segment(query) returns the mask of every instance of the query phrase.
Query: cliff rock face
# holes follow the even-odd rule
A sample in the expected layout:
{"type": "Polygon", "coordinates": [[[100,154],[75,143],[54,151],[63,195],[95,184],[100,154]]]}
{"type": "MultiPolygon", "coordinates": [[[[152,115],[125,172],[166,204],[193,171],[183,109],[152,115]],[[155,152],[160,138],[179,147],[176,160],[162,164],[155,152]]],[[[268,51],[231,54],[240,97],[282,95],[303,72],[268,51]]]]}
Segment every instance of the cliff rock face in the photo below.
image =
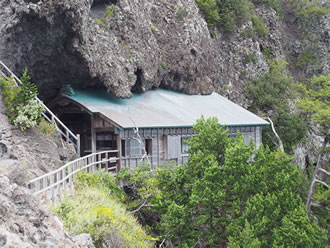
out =
{"type": "Polygon", "coordinates": [[[269,69],[260,50],[272,46],[274,54],[281,56],[281,50],[279,21],[274,11],[259,10],[260,14],[268,24],[272,34],[260,41],[255,41],[250,38],[243,38],[239,32],[251,27],[251,23],[242,26],[240,30],[228,39],[217,33],[216,38],[211,38],[207,25],[198,12],[194,0],[157,0],[149,1],[141,0],[101,1],[75,0],[41,1],[5,0],[0,3],[0,33],[3,38],[0,42],[0,58],[19,74],[27,66],[33,78],[38,84],[43,98],[49,100],[57,95],[62,84],[70,83],[75,87],[103,87],[120,97],[130,97],[133,92],[140,92],[153,88],[162,87],[193,94],[207,94],[214,90],[223,91],[224,84],[231,99],[239,98],[239,85],[242,81],[255,78],[269,69]],[[104,4],[114,2],[110,15],[103,18],[106,11],[104,4]],[[257,58],[251,61],[243,60],[248,56],[257,58]]]}
{"type": "Polygon", "coordinates": [[[77,247],[65,233],[61,223],[55,216],[50,213],[45,206],[41,206],[39,201],[33,198],[26,189],[15,184],[12,184],[8,178],[0,175],[0,247],[18,247],[22,248],[33,247],[61,247],[66,248],[77,247]]]}
{"type": "Polygon", "coordinates": [[[69,83],[76,87],[101,87],[120,97],[130,97],[133,92],[141,92],[153,88],[162,87],[193,94],[207,94],[214,90],[226,95],[238,103],[244,104],[244,98],[241,93],[244,82],[258,77],[269,69],[264,55],[267,51],[273,58],[289,60],[292,72],[299,76],[316,72],[325,74],[329,69],[329,16],[312,20],[308,23],[298,23],[295,16],[285,13],[285,18],[280,19],[274,10],[259,5],[255,10],[255,14],[263,19],[269,31],[265,37],[249,37],[249,33],[252,28],[252,23],[248,22],[239,27],[230,37],[224,37],[219,31],[213,31],[213,39],[205,22],[199,13],[194,0],[59,0],[55,1],[19,0],[2,0],[0,6],[0,59],[7,63],[16,73],[22,73],[25,66],[29,68],[32,77],[38,84],[43,99],[48,100],[56,97],[62,85],[69,83]],[[315,49],[322,52],[318,63],[299,61],[299,56],[315,49]],[[304,31],[312,30],[312,36],[307,38],[304,31]],[[112,6],[107,10],[106,5],[112,6]]]}
{"type": "Polygon", "coordinates": [[[4,113],[5,108],[2,102],[0,91],[0,247],[10,248],[13,247],[27,248],[38,247],[82,247],[95,248],[90,236],[86,234],[74,237],[74,242],[65,232],[59,219],[48,210],[47,206],[43,206],[40,201],[32,196],[30,191],[23,187],[32,178],[42,175],[63,165],[63,160],[72,160],[74,155],[68,147],[63,148],[62,144],[59,137],[53,138],[46,138],[34,129],[24,132],[22,132],[8,123],[7,118],[4,113]]]}

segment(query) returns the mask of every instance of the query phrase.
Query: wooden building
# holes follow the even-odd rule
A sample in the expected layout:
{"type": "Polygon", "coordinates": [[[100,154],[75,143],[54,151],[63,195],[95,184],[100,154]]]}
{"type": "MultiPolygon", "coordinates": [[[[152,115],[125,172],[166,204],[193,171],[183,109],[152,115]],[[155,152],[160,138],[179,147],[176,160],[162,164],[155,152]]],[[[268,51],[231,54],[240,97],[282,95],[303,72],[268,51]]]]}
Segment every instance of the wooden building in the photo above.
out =
{"type": "Polygon", "coordinates": [[[135,94],[131,99],[120,99],[100,90],[76,90],[71,89],[51,102],[50,107],[63,122],[75,133],[80,134],[81,140],[81,156],[104,150],[118,150],[116,156],[120,158],[118,168],[135,168],[146,153],[150,162],[155,165],[159,165],[167,161],[174,160],[182,165],[187,159],[187,146],[184,141],[190,138],[194,133],[192,126],[202,115],[206,118],[214,116],[218,118],[221,125],[226,125],[229,129],[229,135],[236,135],[238,130],[244,135],[246,144],[252,138],[257,147],[261,144],[262,126],[269,125],[266,121],[216,93],[204,96],[200,95],[189,95],[161,89],[151,90],[142,94],[135,94]]]}

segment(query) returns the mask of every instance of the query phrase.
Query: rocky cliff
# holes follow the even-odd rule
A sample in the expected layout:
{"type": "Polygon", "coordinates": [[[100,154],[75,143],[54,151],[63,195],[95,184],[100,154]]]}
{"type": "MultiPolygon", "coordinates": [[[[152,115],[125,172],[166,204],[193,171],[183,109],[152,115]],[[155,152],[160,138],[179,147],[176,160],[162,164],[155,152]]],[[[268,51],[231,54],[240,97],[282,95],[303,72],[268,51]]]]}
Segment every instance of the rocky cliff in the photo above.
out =
{"type": "Polygon", "coordinates": [[[2,102],[0,91],[0,247],[20,247],[25,248],[38,247],[94,247],[90,236],[79,236],[72,238],[67,235],[59,219],[44,205],[25,188],[27,181],[37,176],[42,175],[59,167],[67,160],[72,160],[75,155],[66,144],[62,143],[59,137],[45,137],[37,129],[31,129],[27,132],[23,132],[9,124],[5,115],[5,108],[2,102]]]}
{"type": "Polygon", "coordinates": [[[255,9],[255,14],[263,20],[269,30],[268,34],[262,38],[248,37],[253,23],[247,22],[240,26],[230,37],[226,37],[216,30],[210,32],[206,23],[200,15],[194,0],[72,0],[44,1],[2,0],[0,6],[0,59],[5,61],[16,73],[21,73],[25,67],[29,68],[32,77],[38,84],[43,98],[49,100],[55,97],[63,84],[69,83],[76,87],[98,87],[106,89],[119,97],[130,97],[132,93],[159,87],[168,88],[192,94],[207,94],[214,90],[221,92],[237,102],[243,103],[242,90],[242,83],[257,77],[267,70],[266,54],[278,59],[285,59],[292,63],[290,68],[297,76],[312,72],[329,73],[329,16],[318,18],[307,24],[299,24],[296,17],[289,12],[280,18],[274,10],[260,5],[255,9]],[[317,65],[313,63],[296,66],[299,56],[308,50],[313,51],[317,50],[319,57],[317,65]],[[307,29],[311,31],[308,39],[304,35],[307,29]],[[105,9],[108,4],[112,4],[110,8],[105,9]]]}

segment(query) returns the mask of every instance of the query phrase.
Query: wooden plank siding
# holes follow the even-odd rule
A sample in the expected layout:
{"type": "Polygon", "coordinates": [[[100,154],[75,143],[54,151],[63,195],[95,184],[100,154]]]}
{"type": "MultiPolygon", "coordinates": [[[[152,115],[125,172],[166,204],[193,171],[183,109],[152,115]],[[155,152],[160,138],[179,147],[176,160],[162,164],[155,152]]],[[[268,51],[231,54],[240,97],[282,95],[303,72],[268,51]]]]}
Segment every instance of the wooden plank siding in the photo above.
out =
{"type": "MultiPolygon", "coordinates": [[[[152,139],[152,152],[148,157],[150,162],[155,166],[158,166],[166,162],[173,160],[178,164],[184,164],[188,159],[188,154],[182,152],[182,137],[192,137],[196,132],[191,128],[139,128],[139,132],[141,139],[152,139]]],[[[238,131],[243,135],[247,145],[251,138],[255,144],[256,148],[260,146],[261,143],[262,127],[258,126],[248,126],[246,127],[229,127],[228,135],[232,136],[236,136],[238,131]]],[[[140,156],[131,157],[129,153],[129,149],[126,149],[126,156],[121,158],[121,168],[129,168],[133,169],[141,163],[142,155],[140,156]]],[[[126,143],[126,147],[129,147],[129,141],[137,137],[133,129],[122,129],[119,133],[121,137],[126,143]]]]}

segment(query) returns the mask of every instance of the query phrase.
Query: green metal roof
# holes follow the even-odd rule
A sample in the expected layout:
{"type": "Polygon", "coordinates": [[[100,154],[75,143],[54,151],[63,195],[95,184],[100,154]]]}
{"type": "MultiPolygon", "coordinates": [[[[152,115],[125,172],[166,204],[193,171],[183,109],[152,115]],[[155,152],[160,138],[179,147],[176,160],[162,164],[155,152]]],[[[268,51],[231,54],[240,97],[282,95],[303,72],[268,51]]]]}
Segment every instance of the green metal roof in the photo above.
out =
{"type": "Polygon", "coordinates": [[[134,94],[133,98],[125,99],[118,98],[102,90],[89,89],[87,90],[77,90],[71,91],[62,95],[82,105],[92,113],[100,113],[119,125],[121,128],[144,127],[152,128],[183,127],[191,127],[202,115],[206,118],[215,116],[219,119],[219,124],[229,126],[251,126],[266,125],[270,124],[261,118],[218,94],[214,92],[210,95],[190,95],[162,89],[151,90],[141,94],[134,94]]]}

